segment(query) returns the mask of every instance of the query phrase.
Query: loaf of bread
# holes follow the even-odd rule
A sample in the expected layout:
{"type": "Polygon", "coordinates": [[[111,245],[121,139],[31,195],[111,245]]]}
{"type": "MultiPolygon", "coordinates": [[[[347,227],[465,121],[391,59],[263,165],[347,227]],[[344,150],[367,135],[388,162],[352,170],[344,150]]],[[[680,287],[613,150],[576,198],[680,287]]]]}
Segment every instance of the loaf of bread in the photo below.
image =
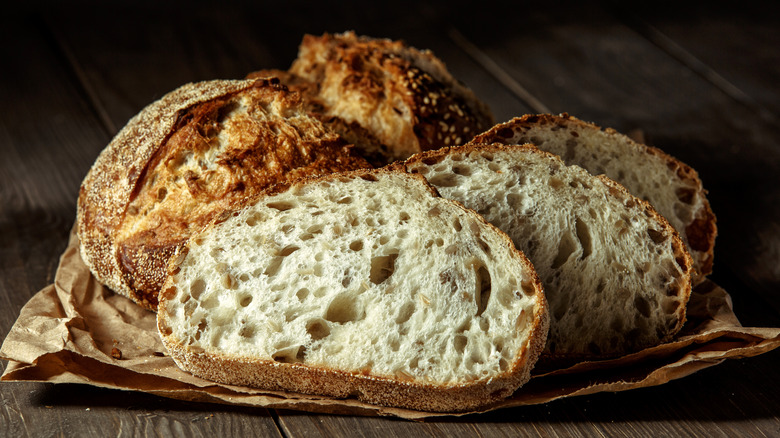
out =
{"type": "Polygon", "coordinates": [[[263,197],[193,237],[172,261],[171,276],[163,288],[157,318],[162,341],[179,367],[197,376],[228,384],[357,399],[372,403],[433,411],[463,411],[507,397],[529,378],[529,371],[543,347],[548,326],[545,297],[532,266],[506,236],[474,212],[439,196],[419,175],[383,170],[356,171],[298,182],[283,192],[263,197]]]}
{"type": "Polygon", "coordinates": [[[646,202],[634,197],[621,185],[603,176],[596,177],[578,166],[566,166],[560,158],[529,145],[510,146],[497,145],[469,145],[426,152],[412,157],[403,165],[408,171],[421,174],[445,197],[455,200],[480,213],[490,222],[508,234],[515,244],[533,263],[542,281],[551,311],[550,333],[543,360],[551,362],[606,358],[621,355],[670,340],[682,327],[691,287],[691,258],[674,228],[646,202]]]}
{"type": "Polygon", "coordinates": [[[170,257],[189,236],[225,211],[243,205],[267,188],[276,184],[286,184],[299,177],[369,167],[366,161],[354,155],[344,140],[305,113],[298,94],[289,91],[276,80],[257,79],[236,81],[212,81],[186,85],[166,95],[143,110],[126,125],[99,156],[83,182],[79,194],[77,222],[82,257],[98,280],[113,290],[129,297],[144,307],[154,310],[170,257]]]}
{"type": "Polygon", "coordinates": [[[541,149],[561,156],[566,163],[579,165],[594,174],[603,174],[625,186],[633,195],[648,201],[674,226],[688,247],[694,261],[694,284],[701,281],[712,272],[715,239],[717,234],[716,219],[711,209],[701,182],[695,170],[659,149],[640,144],[612,129],[603,130],[598,126],[563,114],[558,116],[552,115],[528,115],[497,125],[474,139],[474,143],[533,144],[541,149]]]}
{"type": "Polygon", "coordinates": [[[405,158],[420,151],[465,143],[475,135],[489,128],[493,123],[491,111],[469,89],[452,77],[443,62],[427,50],[418,50],[399,41],[358,36],[351,32],[339,34],[306,35],[301,43],[298,56],[288,71],[264,71],[253,73],[247,77],[264,77],[270,74],[276,75],[288,86],[302,93],[314,112],[322,116],[323,120],[360,149],[369,161],[378,165],[405,158]]]}

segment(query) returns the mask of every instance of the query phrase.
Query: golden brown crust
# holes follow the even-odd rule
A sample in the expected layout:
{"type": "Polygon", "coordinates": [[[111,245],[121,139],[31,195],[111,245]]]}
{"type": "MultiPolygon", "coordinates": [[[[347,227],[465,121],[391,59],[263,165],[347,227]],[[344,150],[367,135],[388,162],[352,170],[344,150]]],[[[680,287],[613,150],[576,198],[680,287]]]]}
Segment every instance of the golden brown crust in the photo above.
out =
{"type": "Polygon", "coordinates": [[[453,78],[444,64],[429,51],[423,51],[407,46],[404,42],[356,36],[352,31],[341,34],[305,35],[298,55],[289,72],[267,71],[252,73],[248,77],[259,77],[271,74],[278,75],[282,82],[303,93],[311,108],[327,117],[337,131],[355,143],[374,164],[384,164],[423,151],[451,145],[463,144],[476,134],[492,125],[493,119],[489,109],[467,88],[453,78]]]}
{"type": "MultiPolygon", "coordinates": [[[[625,137],[625,141],[637,150],[655,157],[661,161],[678,176],[684,185],[695,188],[683,193],[676,194],[684,203],[686,198],[691,199],[694,195],[698,195],[701,205],[695,212],[694,216],[684,229],[678,231],[684,235],[695,262],[694,284],[699,282],[712,272],[714,256],[714,249],[717,232],[716,218],[706,197],[706,193],[697,172],[691,167],[672,156],[657,148],[639,143],[625,137]]],[[[585,122],[567,114],[563,113],[559,115],[545,114],[531,114],[515,118],[507,122],[496,125],[487,131],[478,135],[473,139],[471,143],[499,143],[506,144],[510,139],[517,138],[518,133],[534,127],[547,125],[555,127],[568,128],[576,128],[586,130],[601,130],[611,135],[621,135],[612,128],[602,128],[596,124],[585,122]]]]}
{"type": "MultiPolygon", "coordinates": [[[[157,317],[158,330],[164,345],[179,367],[199,377],[223,383],[279,391],[288,391],[339,398],[354,398],[367,403],[436,412],[456,412],[473,410],[506,398],[530,379],[530,372],[544,349],[549,328],[549,313],[541,282],[531,263],[523,253],[517,250],[508,236],[499,232],[504,246],[517,254],[531,276],[523,287],[526,293],[533,294],[536,302],[532,326],[528,332],[528,341],[517,354],[512,363],[502,375],[458,385],[440,385],[376,376],[369,373],[349,372],[294,363],[277,362],[249,357],[237,357],[211,353],[190,347],[179,339],[173,338],[165,302],[173,297],[172,278],[169,278],[160,297],[160,310],[157,317]]],[[[388,172],[401,172],[425,185],[433,197],[439,197],[438,193],[423,176],[407,172],[400,166],[375,169],[362,169],[300,179],[283,188],[277,187],[263,194],[267,196],[319,181],[358,177],[370,180],[376,179],[378,174],[388,172]]],[[[485,226],[498,230],[481,216],[475,214],[474,219],[485,226]]],[[[175,270],[182,257],[171,260],[169,269],[175,270]]],[[[517,320],[518,331],[525,317],[521,314],[517,320]]],[[[442,199],[447,202],[463,207],[455,201],[442,199]]],[[[186,244],[181,251],[187,251],[186,244]]]]}
{"type": "Polygon", "coordinates": [[[156,309],[158,291],[165,279],[168,260],[192,232],[201,228],[222,212],[244,204],[274,184],[284,184],[299,177],[370,166],[367,162],[353,154],[346,142],[303,111],[298,94],[290,92],[276,80],[213,81],[184,85],[146,108],[129,122],[100,155],[82,184],[78,205],[78,228],[83,258],[98,280],[150,310],[156,309]]]}

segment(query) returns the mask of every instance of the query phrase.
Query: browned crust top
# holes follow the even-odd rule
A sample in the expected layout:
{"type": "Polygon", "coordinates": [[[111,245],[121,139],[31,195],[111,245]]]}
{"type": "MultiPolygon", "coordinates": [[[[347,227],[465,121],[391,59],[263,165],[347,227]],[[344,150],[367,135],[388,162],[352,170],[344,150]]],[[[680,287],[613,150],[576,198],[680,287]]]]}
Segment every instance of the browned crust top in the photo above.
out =
{"type": "Polygon", "coordinates": [[[303,176],[370,166],[364,160],[354,155],[345,141],[302,112],[299,96],[272,78],[236,81],[211,81],[185,85],[145,108],[124,127],[97,159],[81,186],[77,218],[82,256],[98,280],[152,311],[157,307],[157,292],[165,279],[168,259],[193,231],[204,226],[222,211],[245,203],[270,186],[303,176]],[[241,105],[246,105],[246,113],[230,118],[226,115],[241,105]],[[266,120],[251,116],[256,111],[274,115],[266,120]]]}
{"type": "MultiPolygon", "coordinates": [[[[311,108],[328,116],[331,120],[342,119],[337,126],[342,134],[349,137],[349,128],[362,128],[365,132],[352,134],[375,164],[383,164],[425,150],[465,143],[476,134],[492,125],[493,117],[488,107],[476,97],[472,91],[453,78],[443,63],[428,50],[418,50],[399,41],[358,36],[352,31],[340,34],[306,35],[301,44],[298,57],[288,72],[277,72],[284,83],[302,92],[312,104],[311,108]]],[[[250,74],[249,78],[267,74],[269,70],[250,74]]]]}

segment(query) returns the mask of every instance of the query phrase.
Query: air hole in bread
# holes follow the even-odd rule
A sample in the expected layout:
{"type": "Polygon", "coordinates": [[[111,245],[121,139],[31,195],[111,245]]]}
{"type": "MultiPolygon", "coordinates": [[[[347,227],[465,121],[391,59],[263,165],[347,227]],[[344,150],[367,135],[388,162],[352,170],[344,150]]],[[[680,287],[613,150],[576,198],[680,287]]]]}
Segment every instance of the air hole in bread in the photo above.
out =
{"type": "Polygon", "coordinates": [[[396,234],[399,238],[403,239],[407,237],[408,237],[409,232],[405,229],[400,229],[396,234]]]}
{"type": "Polygon", "coordinates": [[[615,315],[617,316],[614,316],[610,324],[610,328],[615,331],[618,332],[622,332],[625,325],[625,321],[622,317],[615,315]]]}
{"type": "Polygon", "coordinates": [[[381,237],[380,235],[379,244],[381,245],[385,245],[389,242],[390,238],[388,236],[384,235],[382,235],[381,237]]]}
{"type": "Polygon", "coordinates": [[[190,294],[194,299],[198,299],[202,293],[206,290],[206,282],[201,278],[197,278],[191,283],[190,288],[190,294]]]}
{"type": "Polygon", "coordinates": [[[372,182],[376,182],[377,180],[376,176],[373,176],[375,175],[369,173],[365,173],[365,174],[360,175],[360,178],[366,181],[372,182]]]}
{"type": "Polygon", "coordinates": [[[459,354],[463,354],[468,343],[468,339],[466,336],[462,335],[458,335],[453,338],[454,347],[455,351],[459,354]]]}
{"type": "Polygon", "coordinates": [[[457,253],[458,249],[457,245],[453,244],[448,246],[447,247],[445,250],[445,254],[448,255],[454,255],[457,253]]]}
{"type": "Polygon", "coordinates": [[[240,296],[239,301],[239,305],[242,307],[248,307],[251,303],[253,300],[253,296],[249,294],[244,294],[240,296]]]}
{"type": "Polygon", "coordinates": [[[309,335],[313,341],[318,341],[330,335],[330,327],[328,327],[328,323],[320,319],[316,319],[309,322],[306,326],[306,331],[309,335]]]}
{"type": "Polygon", "coordinates": [[[310,292],[308,288],[302,288],[297,291],[295,295],[298,300],[302,302],[307,298],[310,292]]]}
{"type": "Polygon", "coordinates": [[[299,353],[301,346],[290,346],[278,350],[272,354],[272,360],[282,363],[301,363],[303,358],[299,353]]]}
{"type": "Polygon", "coordinates": [[[291,231],[295,229],[295,225],[291,224],[285,224],[279,229],[285,234],[289,234],[291,231]]]}
{"type": "Polygon", "coordinates": [[[328,321],[341,324],[362,319],[363,319],[362,308],[361,310],[353,297],[348,294],[340,294],[332,300],[325,314],[325,319],[328,321]]]}
{"type": "Polygon", "coordinates": [[[695,189],[681,187],[681,188],[676,189],[675,193],[678,199],[685,204],[692,205],[694,198],[697,193],[695,189]]]}
{"type": "Polygon", "coordinates": [[[590,342],[587,347],[590,352],[598,357],[601,353],[601,349],[596,343],[592,342],[590,342]]]}
{"type": "Polygon", "coordinates": [[[226,272],[222,275],[221,280],[222,286],[227,289],[232,290],[236,289],[238,283],[235,279],[231,274],[226,272]]]}
{"type": "Polygon", "coordinates": [[[685,272],[688,268],[688,260],[681,256],[679,256],[675,258],[675,261],[680,268],[685,272]]]}
{"type": "Polygon", "coordinates": [[[399,351],[400,347],[400,344],[398,340],[396,339],[394,339],[389,342],[389,346],[391,350],[391,351],[395,352],[399,351]]]}
{"type": "Polygon", "coordinates": [[[276,202],[270,202],[266,204],[267,207],[281,211],[285,211],[294,208],[295,206],[296,205],[291,202],[283,201],[280,201],[276,202]]]}
{"type": "Polygon", "coordinates": [[[430,177],[429,182],[433,185],[437,187],[454,187],[459,185],[458,177],[459,176],[451,173],[441,173],[430,177]]]}
{"type": "Polygon", "coordinates": [[[508,193],[506,197],[507,203],[512,210],[519,212],[521,211],[523,204],[524,195],[519,193],[508,193]]]}
{"type": "Polygon", "coordinates": [[[465,176],[469,176],[473,173],[472,172],[471,168],[469,166],[459,165],[454,165],[451,171],[458,175],[465,176]]]}
{"type": "Polygon", "coordinates": [[[484,312],[488,305],[491,296],[492,288],[490,273],[484,265],[480,265],[476,272],[476,280],[475,297],[477,308],[476,316],[480,316],[484,312]]]}
{"type": "Polygon", "coordinates": [[[337,204],[349,204],[353,202],[353,198],[349,196],[345,196],[337,201],[337,204]]]}
{"type": "Polygon", "coordinates": [[[395,320],[396,324],[402,324],[408,321],[411,317],[415,310],[415,305],[413,301],[409,301],[404,304],[400,309],[397,314],[395,320]]]}
{"type": "Polygon", "coordinates": [[[357,240],[350,243],[349,248],[354,251],[358,251],[362,250],[364,246],[363,241],[359,240],[357,240]]]}
{"type": "Polygon", "coordinates": [[[399,219],[401,222],[405,222],[409,220],[410,219],[410,215],[406,212],[402,211],[399,214],[399,219]]]}
{"type": "Polygon", "coordinates": [[[247,324],[243,325],[239,331],[239,336],[246,338],[250,338],[254,336],[256,332],[255,327],[252,325],[245,325],[247,324]]]}
{"type": "Polygon", "coordinates": [[[560,268],[569,258],[576,250],[576,244],[573,239],[571,235],[567,232],[562,235],[558,247],[557,253],[555,258],[552,263],[551,268],[556,269],[560,268]]]}
{"type": "Polygon", "coordinates": [[[441,238],[436,238],[434,241],[434,243],[437,245],[435,246],[442,247],[444,244],[444,240],[441,238]]]}
{"type": "Polygon", "coordinates": [[[395,261],[398,256],[398,252],[385,255],[372,257],[369,277],[371,282],[378,285],[388,279],[393,273],[395,269],[395,261]]]}
{"type": "Polygon", "coordinates": [[[456,232],[460,232],[462,229],[462,224],[458,218],[454,218],[453,223],[453,227],[456,232]]]}
{"type": "Polygon", "coordinates": [[[436,217],[440,215],[441,214],[441,210],[437,207],[439,206],[435,206],[428,211],[428,216],[431,217],[436,217]]]}
{"type": "Polygon", "coordinates": [[[523,281],[521,284],[521,288],[525,295],[529,297],[533,297],[536,293],[535,284],[531,281],[523,281]]]}
{"type": "Polygon", "coordinates": [[[680,304],[677,300],[666,299],[662,305],[662,308],[663,312],[668,314],[672,314],[676,313],[680,304]]]}
{"type": "Polygon", "coordinates": [[[552,177],[554,178],[550,178],[548,182],[549,186],[556,190],[561,188],[564,186],[564,182],[561,179],[552,177]]]}
{"type": "Polygon", "coordinates": [[[575,228],[576,234],[581,246],[582,250],[581,259],[587,258],[588,256],[592,254],[592,240],[589,227],[584,221],[577,217],[575,220],[575,228]]]}

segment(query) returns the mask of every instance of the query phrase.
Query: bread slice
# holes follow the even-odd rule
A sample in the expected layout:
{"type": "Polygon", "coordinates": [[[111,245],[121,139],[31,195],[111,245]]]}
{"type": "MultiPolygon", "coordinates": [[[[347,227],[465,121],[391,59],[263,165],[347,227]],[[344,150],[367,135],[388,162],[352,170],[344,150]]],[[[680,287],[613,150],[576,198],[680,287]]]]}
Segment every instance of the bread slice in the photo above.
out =
{"type": "MultiPolygon", "coordinates": [[[[300,46],[298,56],[286,73],[277,73],[285,84],[301,92],[318,112],[324,116],[344,136],[354,142],[373,164],[382,164],[407,157],[420,151],[464,143],[493,124],[493,117],[488,107],[475,96],[473,92],[453,77],[441,60],[428,50],[418,50],[400,41],[357,36],[353,31],[339,34],[306,35],[300,46]]],[[[260,71],[248,77],[266,77],[270,72],[260,71]]]]}
{"type": "Polygon", "coordinates": [[[165,278],[168,261],[176,249],[192,234],[226,210],[243,205],[270,186],[288,183],[296,178],[370,166],[366,161],[353,154],[344,140],[307,114],[297,93],[290,92],[276,80],[222,81],[218,80],[185,85],[166,95],[143,110],[124,127],[99,156],[82,183],[78,203],[77,223],[82,257],[100,282],[151,310],[156,309],[158,292],[165,278]]]}
{"type": "Polygon", "coordinates": [[[418,176],[382,170],[350,173],[296,183],[288,190],[262,199],[192,238],[172,266],[173,274],[165,286],[158,312],[158,325],[163,342],[178,365],[197,376],[223,383],[338,397],[353,397],[370,403],[433,411],[464,411],[506,397],[528,379],[530,369],[543,347],[547,328],[546,302],[533,267],[503,234],[477,214],[439,196],[418,176]]]}
{"type": "Polygon", "coordinates": [[[404,165],[408,171],[421,174],[445,197],[458,201],[482,214],[487,220],[508,234],[515,244],[533,263],[542,281],[551,311],[551,326],[544,357],[547,362],[602,358],[618,356],[669,340],[682,327],[691,287],[691,259],[675,230],[646,202],[632,196],[619,184],[603,176],[597,178],[578,166],[566,166],[558,156],[539,150],[532,145],[510,146],[497,145],[470,145],[427,152],[410,158],[404,165]]]}
{"type": "Polygon", "coordinates": [[[702,183],[694,169],[658,149],[638,143],[612,129],[602,129],[594,124],[584,122],[566,114],[558,115],[528,115],[497,125],[474,139],[474,143],[533,144],[541,149],[561,156],[567,164],[576,164],[595,174],[603,174],[625,186],[633,195],[648,201],[675,227],[686,244],[694,261],[694,283],[700,282],[712,271],[715,239],[717,234],[716,219],[708,201],[702,183]]]}

